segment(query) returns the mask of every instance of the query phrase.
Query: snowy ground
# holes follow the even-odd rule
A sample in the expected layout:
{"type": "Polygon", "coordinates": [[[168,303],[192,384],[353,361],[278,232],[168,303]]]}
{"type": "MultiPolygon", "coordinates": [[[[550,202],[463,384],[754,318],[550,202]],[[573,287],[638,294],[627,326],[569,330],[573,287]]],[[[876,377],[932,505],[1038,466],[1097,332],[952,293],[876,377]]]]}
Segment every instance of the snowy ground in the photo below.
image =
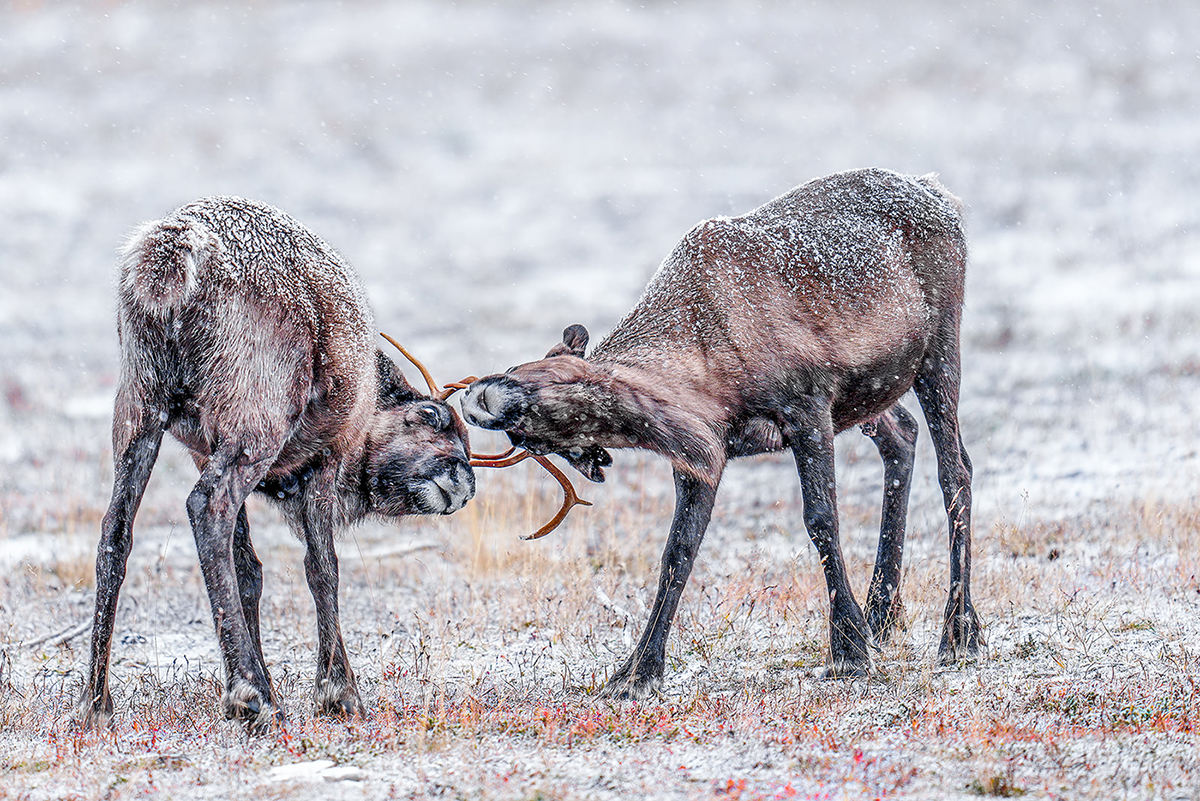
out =
{"type": "MultiPolygon", "coordinates": [[[[95,4],[11,3],[0,6],[0,635],[1,642],[0,797],[120,796],[154,786],[182,797],[286,793],[471,797],[732,797],[991,794],[1200,797],[1195,683],[1200,645],[1196,496],[1200,467],[1200,16],[1187,3],[850,3],[811,4],[417,3],[95,4]],[[616,731],[568,742],[532,719],[534,706],[554,707],[576,729],[599,703],[569,688],[592,688],[643,623],[671,502],[665,465],[626,453],[609,485],[584,491],[596,503],[548,541],[517,542],[544,499],[532,474],[488,478],[475,504],[450,520],[363,527],[343,544],[344,626],[377,716],[361,734],[305,718],[313,636],[298,549],[265,506],[252,513],[268,574],[267,657],[310,746],[251,743],[215,717],[213,636],[183,510],[193,470],[178,448],[166,448],[144,503],[114,650],[119,737],[71,741],[57,721],[84,668],[86,638],[27,645],[87,619],[91,602],[90,554],[112,482],[108,427],[117,366],[109,277],[116,246],[133,226],[204,194],[240,194],[280,205],[340,249],[364,276],[381,327],[411,346],[444,381],[538,357],[575,321],[599,337],[632,303],[657,263],[698,219],[748,210],[810,177],[866,164],[940,176],[970,207],[971,264],[964,327],[963,431],[975,465],[977,604],[989,627],[989,657],[975,670],[939,672],[931,668],[945,575],[944,522],[928,439],[919,445],[906,595],[914,622],[904,643],[882,655],[883,687],[813,683],[826,633],[819,570],[801,527],[795,470],[780,456],[733,465],[672,642],[672,673],[662,714],[708,734],[629,733],[631,710],[618,709],[616,731]],[[458,710],[477,698],[483,713],[414,739],[413,706],[458,710]],[[361,771],[354,782],[272,773],[284,763],[322,758],[361,771]],[[206,698],[186,735],[155,717],[154,707],[191,703],[206,698]],[[965,744],[928,725],[934,706],[960,735],[964,714],[984,732],[965,744]],[[1148,717],[1109,726],[1104,699],[1142,703],[1148,717]],[[1065,705],[1069,695],[1095,714],[1081,723],[1065,705]]],[[[881,473],[871,444],[853,432],[838,441],[845,547],[865,588],[881,473]]]]}

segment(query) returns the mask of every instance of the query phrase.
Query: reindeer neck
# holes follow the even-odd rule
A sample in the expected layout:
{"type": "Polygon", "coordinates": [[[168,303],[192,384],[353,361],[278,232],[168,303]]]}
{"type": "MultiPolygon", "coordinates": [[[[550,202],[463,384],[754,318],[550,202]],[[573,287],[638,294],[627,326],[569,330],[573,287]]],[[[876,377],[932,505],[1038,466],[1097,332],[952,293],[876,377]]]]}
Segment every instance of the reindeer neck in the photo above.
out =
{"type": "Polygon", "coordinates": [[[592,364],[608,378],[600,388],[608,394],[609,419],[613,424],[613,433],[621,440],[613,445],[645,448],[659,453],[671,461],[675,467],[702,478],[716,480],[723,468],[725,458],[720,430],[724,422],[714,413],[722,407],[703,395],[691,381],[679,381],[678,374],[657,363],[635,364],[620,360],[601,359],[592,364]]]}

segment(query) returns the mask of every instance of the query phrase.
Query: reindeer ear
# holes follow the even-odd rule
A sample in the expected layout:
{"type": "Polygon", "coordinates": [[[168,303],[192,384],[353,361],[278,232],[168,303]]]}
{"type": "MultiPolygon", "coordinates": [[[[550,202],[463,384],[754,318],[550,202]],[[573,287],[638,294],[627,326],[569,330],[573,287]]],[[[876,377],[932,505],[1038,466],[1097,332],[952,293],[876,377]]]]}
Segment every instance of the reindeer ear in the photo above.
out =
{"type": "Polygon", "coordinates": [[[547,358],[562,355],[569,355],[584,358],[589,337],[586,327],[579,324],[573,324],[563,331],[563,343],[556,344],[547,354],[547,358]]]}
{"type": "Polygon", "coordinates": [[[423,397],[410,385],[396,366],[381,350],[376,349],[376,360],[378,391],[378,408],[383,409],[397,407],[407,402],[423,397]]]}

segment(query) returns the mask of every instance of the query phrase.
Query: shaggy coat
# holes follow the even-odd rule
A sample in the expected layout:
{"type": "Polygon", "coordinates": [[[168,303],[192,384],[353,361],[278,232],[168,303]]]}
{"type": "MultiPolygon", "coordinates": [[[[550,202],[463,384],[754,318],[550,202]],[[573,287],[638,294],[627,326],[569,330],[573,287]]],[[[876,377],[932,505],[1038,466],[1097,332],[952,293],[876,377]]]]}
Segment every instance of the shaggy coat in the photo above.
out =
{"type": "Polygon", "coordinates": [[[259,630],[261,565],[252,547],[244,501],[255,489],[271,498],[306,545],[305,574],[317,608],[318,642],[315,700],[318,711],[353,715],[363,709],[340,633],[334,530],[369,515],[448,514],[460,509],[475,491],[465,426],[449,406],[415,391],[374,343],[374,323],[361,283],[352,268],[321,239],[280,210],[240,198],[218,197],[198,200],[136,231],[124,249],[117,272],[121,372],[113,420],[115,475],[112,502],[103,520],[97,559],[96,605],[89,678],[81,699],[80,722],[91,727],[112,716],[108,669],[116,603],[132,541],[132,523],[165,431],[189,449],[201,476],[186,502],[225,664],[224,712],[260,728],[281,719],[262,653],[259,630]]]}
{"type": "Polygon", "coordinates": [[[959,329],[967,253],[959,201],[932,176],[914,177],[868,168],[811,181],[741,217],[709,219],[692,229],[661,265],[637,304],[586,359],[587,331],[572,325],[546,357],[472,384],[462,402],[466,422],[507,432],[513,443],[541,453],[557,452],[594,480],[602,479],[610,447],[645,448],[664,455],[674,467],[678,500],[650,621],[634,654],[609,682],[609,692],[641,696],[661,683],[667,631],[705,529],[724,467],[730,458],[790,448],[801,478],[805,524],[821,556],[831,600],[831,675],[862,673],[868,667],[871,632],[882,639],[900,618],[899,582],[906,511],[917,423],[897,402],[911,388],[916,392],[932,432],[950,524],[951,586],[941,650],[944,659],[975,652],[980,632],[970,598],[970,463],[958,433],[959,329]],[[879,552],[865,616],[849,588],[839,543],[834,485],[833,435],[858,423],[884,457],[886,489],[879,552]]]}

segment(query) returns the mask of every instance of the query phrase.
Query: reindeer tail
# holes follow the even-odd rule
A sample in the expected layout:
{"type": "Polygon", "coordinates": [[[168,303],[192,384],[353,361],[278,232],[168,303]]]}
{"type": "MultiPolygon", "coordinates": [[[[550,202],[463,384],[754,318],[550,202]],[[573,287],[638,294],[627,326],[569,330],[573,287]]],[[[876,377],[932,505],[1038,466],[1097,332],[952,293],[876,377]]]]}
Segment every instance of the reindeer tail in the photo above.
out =
{"type": "Polygon", "coordinates": [[[217,256],[220,241],[201,223],[194,219],[168,219],[143,224],[131,235],[122,248],[118,270],[121,291],[137,305],[150,314],[162,315],[183,305],[196,288],[198,276],[209,261],[217,256]]]}

